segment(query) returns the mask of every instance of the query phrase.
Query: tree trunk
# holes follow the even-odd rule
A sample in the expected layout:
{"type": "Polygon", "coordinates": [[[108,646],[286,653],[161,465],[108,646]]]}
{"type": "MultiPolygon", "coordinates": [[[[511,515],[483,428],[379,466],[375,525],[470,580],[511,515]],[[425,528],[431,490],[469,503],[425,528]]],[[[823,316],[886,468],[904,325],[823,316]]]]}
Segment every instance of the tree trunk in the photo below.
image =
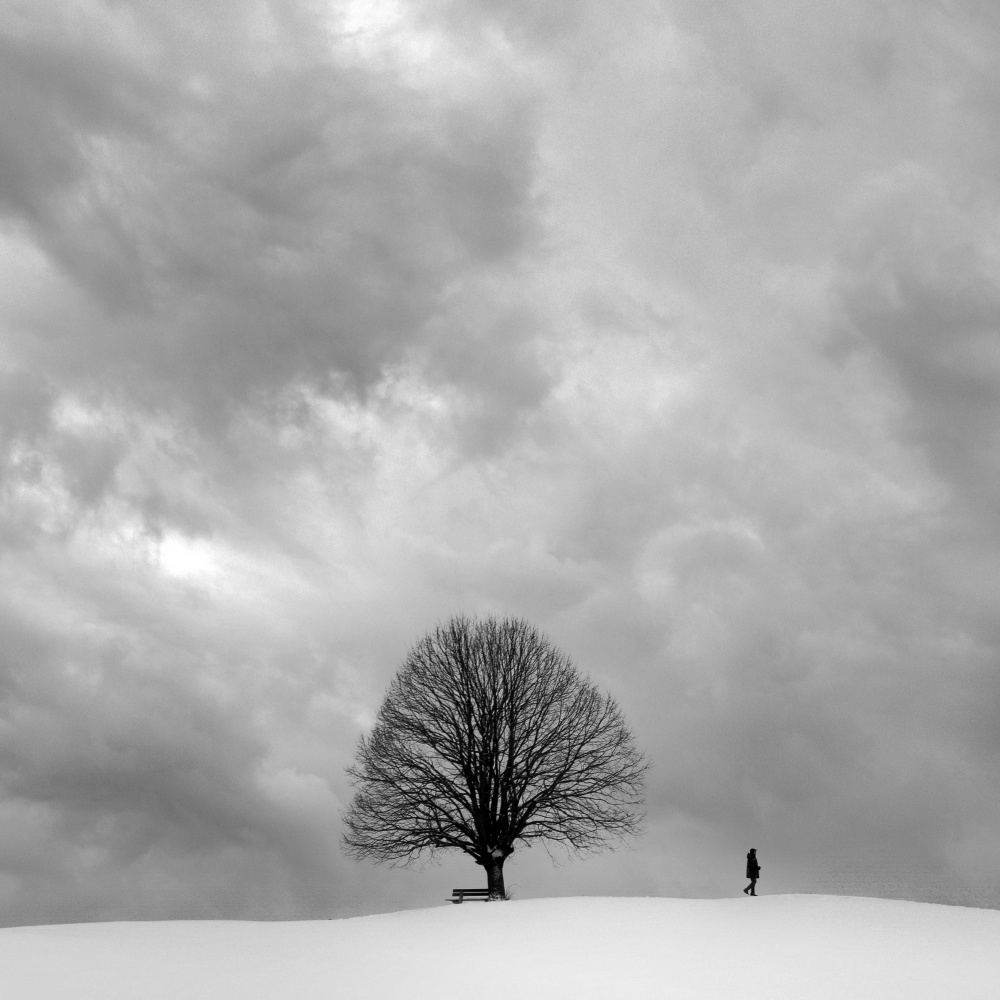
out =
{"type": "Polygon", "coordinates": [[[489,900],[502,900],[506,899],[506,894],[503,875],[503,870],[504,858],[490,858],[484,866],[487,874],[489,895],[489,900]]]}

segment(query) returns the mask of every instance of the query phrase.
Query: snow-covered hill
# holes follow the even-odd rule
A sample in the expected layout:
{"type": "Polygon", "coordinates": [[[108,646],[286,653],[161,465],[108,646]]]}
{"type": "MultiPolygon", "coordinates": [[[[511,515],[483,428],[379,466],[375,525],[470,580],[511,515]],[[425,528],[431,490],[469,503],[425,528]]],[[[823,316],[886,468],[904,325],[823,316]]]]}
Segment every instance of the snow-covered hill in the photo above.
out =
{"type": "Polygon", "coordinates": [[[1000,994],[1000,911],[857,897],[787,895],[752,899],[570,898],[454,905],[342,920],[290,922],[199,921],[62,925],[0,929],[0,966],[5,996],[22,1000],[327,1000],[426,1000],[468,995],[483,998],[606,1000],[649,998],[844,1000],[848,998],[908,1000],[995,1000],[1000,994]]]}

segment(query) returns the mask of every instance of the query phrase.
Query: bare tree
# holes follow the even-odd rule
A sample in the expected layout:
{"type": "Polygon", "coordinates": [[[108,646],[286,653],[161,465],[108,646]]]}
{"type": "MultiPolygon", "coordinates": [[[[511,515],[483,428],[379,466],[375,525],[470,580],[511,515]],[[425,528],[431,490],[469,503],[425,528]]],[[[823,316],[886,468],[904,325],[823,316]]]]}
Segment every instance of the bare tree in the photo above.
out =
{"type": "Polygon", "coordinates": [[[490,898],[506,898],[502,866],[517,844],[543,840],[560,843],[577,852],[590,852],[639,831],[646,765],[613,699],[577,673],[570,660],[529,624],[519,619],[469,619],[460,615],[424,637],[412,648],[389,688],[370,735],[359,740],[354,764],[348,769],[356,793],[345,817],[344,849],[353,857],[406,865],[427,853],[449,848],[462,850],[486,869],[490,898]]]}

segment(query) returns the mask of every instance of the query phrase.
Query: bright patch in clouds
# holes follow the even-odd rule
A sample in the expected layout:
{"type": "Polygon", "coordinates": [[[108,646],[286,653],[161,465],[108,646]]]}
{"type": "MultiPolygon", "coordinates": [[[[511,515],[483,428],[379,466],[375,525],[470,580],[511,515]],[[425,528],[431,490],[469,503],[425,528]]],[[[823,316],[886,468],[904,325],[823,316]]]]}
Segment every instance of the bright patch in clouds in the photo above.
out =
{"type": "Polygon", "coordinates": [[[484,70],[509,50],[502,33],[494,31],[480,38],[474,52],[470,51],[463,42],[421,15],[419,7],[402,0],[352,0],[339,6],[333,25],[334,36],[362,62],[368,61],[377,66],[385,66],[398,74],[407,84],[424,90],[444,92],[459,92],[465,87],[478,86],[484,70]]]}
{"type": "Polygon", "coordinates": [[[209,580],[219,572],[219,565],[211,546],[204,541],[188,539],[175,533],[169,533],[159,542],[158,553],[160,566],[167,575],[184,579],[201,580],[209,580]]]}

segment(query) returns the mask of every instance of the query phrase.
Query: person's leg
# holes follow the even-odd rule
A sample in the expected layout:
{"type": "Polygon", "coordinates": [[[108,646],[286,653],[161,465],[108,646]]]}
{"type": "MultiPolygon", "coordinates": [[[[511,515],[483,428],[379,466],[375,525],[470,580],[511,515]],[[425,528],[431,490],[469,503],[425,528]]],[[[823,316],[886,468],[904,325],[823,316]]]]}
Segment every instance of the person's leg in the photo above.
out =
{"type": "Polygon", "coordinates": [[[756,894],[755,889],[757,878],[751,879],[750,890],[749,894],[753,896],[757,895],[756,894]]]}

